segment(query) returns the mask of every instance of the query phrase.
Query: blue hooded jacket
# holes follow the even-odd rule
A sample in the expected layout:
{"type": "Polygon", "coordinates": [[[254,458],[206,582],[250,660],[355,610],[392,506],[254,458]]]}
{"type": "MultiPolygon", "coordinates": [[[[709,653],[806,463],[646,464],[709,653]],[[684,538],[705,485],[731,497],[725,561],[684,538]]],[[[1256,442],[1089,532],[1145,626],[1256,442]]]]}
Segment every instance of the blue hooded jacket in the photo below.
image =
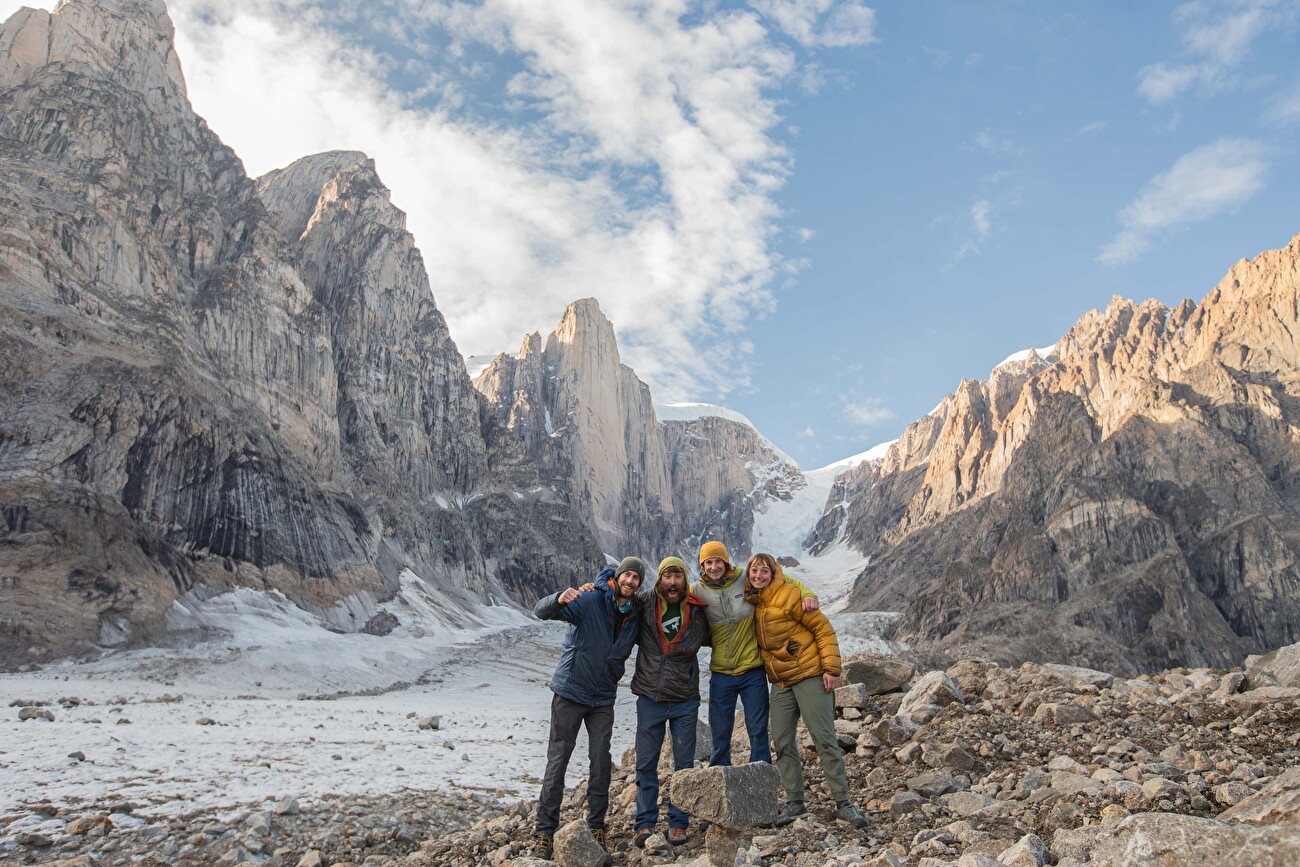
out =
{"type": "Polygon", "coordinates": [[[638,596],[633,596],[631,609],[625,616],[614,608],[614,569],[606,568],[597,578],[595,590],[583,593],[565,606],[558,603],[559,592],[544,597],[535,605],[534,614],[541,619],[567,621],[569,626],[559,662],[549,685],[553,692],[571,701],[593,707],[604,707],[614,704],[618,682],[624,674],[626,661],[636,643],[640,607],[646,603],[638,596]]]}

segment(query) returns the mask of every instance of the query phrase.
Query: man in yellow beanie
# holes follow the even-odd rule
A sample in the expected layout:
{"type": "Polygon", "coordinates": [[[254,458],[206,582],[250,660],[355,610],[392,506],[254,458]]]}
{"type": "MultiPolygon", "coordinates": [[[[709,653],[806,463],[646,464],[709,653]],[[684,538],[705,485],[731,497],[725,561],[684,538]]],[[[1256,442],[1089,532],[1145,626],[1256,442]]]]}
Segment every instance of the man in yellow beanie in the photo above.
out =
{"type": "MultiPolygon", "coordinates": [[[[709,688],[709,722],[712,732],[711,766],[732,764],[731,744],[737,698],[744,708],[746,728],[750,741],[750,761],[772,762],[768,728],[768,685],[755,633],[753,604],[744,598],[745,584],[741,567],[732,567],[726,546],[721,541],[708,541],[700,547],[698,559],[702,576],[690,590],[703,603],[711,633],[712,651],[709,688]]],[[[820,604],[812,591],[796,579],[786,576],[802,591],[804,610],[816,610],[820,604]]]]}

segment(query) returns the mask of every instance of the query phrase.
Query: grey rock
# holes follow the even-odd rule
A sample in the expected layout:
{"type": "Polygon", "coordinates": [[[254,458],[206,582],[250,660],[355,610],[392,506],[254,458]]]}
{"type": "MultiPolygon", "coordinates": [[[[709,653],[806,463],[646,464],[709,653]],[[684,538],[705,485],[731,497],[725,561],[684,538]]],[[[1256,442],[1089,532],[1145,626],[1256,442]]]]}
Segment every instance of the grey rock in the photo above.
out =
{"type": "Polygon", "coordinates": [[[923,798],[917,793],[910,791],[898,791],[890,798],[889,809],[891,816],[899,817],[918,810],[925,803],[923,798]]]}
{"type": "Polygon", "coordinates": [[[55,721],[55,716],[48,708],[24,707],[19,710],[18,719],[22,721],[34,720],[55,721]]]}
{"type": "Polygon", "coordinates": [[[553,860],[563,867],[602,867],[606,862],[607,854],[594,837],[584,821],[574,821],[565,825],[555,834],[553,860]]]}
{"type": "MultiPolygon", "coordinates": [[[[1282,822],[1300,822],[1300,767],[1292,767],[1279,775],[1256,793],[1247,795],[1230,808],[1219,815],[1220,820],[1229,822],[1256,825],[1267,825],[1282,822]]],[[[1218,800],[1218,788],[1215,793],[1218,800]]]]}
{"type": "Polygon", "coordinates": [[[943,806],[956,816],[964,818],[997,816],[1009,812],[1006,804],[995,799],[969,791],[960,791],[940,796],[939,800],[943,806]]]}
{"type": "Polygon", "coordinates": [[[899,716],[910,718],[914,723],[923,724],[929,721],[945,706],[953,702],[964,703],[964,699],[955,681],[942,671],[931,671],[920,678],[904,697],[899,709],[899,716]]]}
{"type": "Polygon", "coordinates": [[[1245,664],[1244,685],[1246,689],[1255,689],[1266,686],[1281,687],[1300,687],[1300,642],[1282,647],[1265,654],[1247,657],[1245,664]]]}
{"type": "Polygon", "coordinates": [[[938,771],[932,771],[919,774],[906,780],[907,788],[923,797],[931,798],[963,790],[964,786],[952,776],[938,771]]]}
{"type": "Polygon", "coordinates": [[[738,853],[747,847],[748,835],[738,828],[725,826],[720,824],[713,824],[707,830],[705,836],[705,858],[711,867],[732,867],[737,863],[738,853]]]}
{"type": "Polygon", "coordinates": [[[1006,867],[1043,867],[1050,862],[1051,856],[1044,843],[1036,834],[1026,834],[1016,844],[1004,851],[998,856],[997,861],[1006,867]]]}
{"type": "Polygon", "coordinates": [[[769,824],[776,819],[781,776],[775,767],[762,761],[739,766],[690,769],[673,772],[671,779],[672,803],[694,817],[734,828],[743,828],[769,824]]]}
{"type": "Polygon", "coordinates": [[[903,688],[912,678],[914,671],[912,664],[897,657],[865,652],[851,655],[842,660],[842,675],[846,683],[852,685],[861,685],[869,695],[879,695],[897,691],[903,688]]]}

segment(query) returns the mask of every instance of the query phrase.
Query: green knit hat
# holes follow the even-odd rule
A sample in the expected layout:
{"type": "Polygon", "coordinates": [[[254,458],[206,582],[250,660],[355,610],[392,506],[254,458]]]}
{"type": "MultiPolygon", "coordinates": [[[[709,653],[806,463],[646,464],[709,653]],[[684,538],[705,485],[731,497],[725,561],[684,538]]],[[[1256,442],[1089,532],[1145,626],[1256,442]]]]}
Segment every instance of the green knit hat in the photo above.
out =
{"type": "Polygon", "coordinates": [[[689,576],[689,572],[685,562],[680,558],[674,556],[670,556],[663,559],[659,565],[657,572],[657,576],[662,576],[665,571],[670,568],[675,568],[679,569],[685,574],[689,576]]]}
{"type": "Polygon", "coordinates": [[[619,564],[616,571],[615,576],[620,575],[627,571],[631,571],[636,572],[642,584],[648,571],[648,566],[641,558],[633,556],[627,556],[619,564]]]}

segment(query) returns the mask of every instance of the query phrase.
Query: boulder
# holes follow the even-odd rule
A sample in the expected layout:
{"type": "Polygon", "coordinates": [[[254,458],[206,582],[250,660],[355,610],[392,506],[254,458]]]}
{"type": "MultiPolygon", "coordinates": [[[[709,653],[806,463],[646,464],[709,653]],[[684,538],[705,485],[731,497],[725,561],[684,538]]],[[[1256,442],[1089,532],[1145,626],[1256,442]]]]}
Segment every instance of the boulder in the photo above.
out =
{"type": "Polygon", "coordinates": [[[1044,843],[1037,835],[1027,834],[1011,847],[1007,849],[998,856],[997,862],[1006,867],[1043,867],[1050,862],[1050,855],[1044,843]]]}
{"type": "Polygon", "coordinates": [[[606,863],[607,853],[595,839],[585,821],[572,821],[564,826],[555,834],[553,860],[562,867],[602,867],[606,863]]]}
{"type": "Polygon", "coordinates": [[[1300,643],[1295,643],[1258,656],[1248,656],[1245,664],[1244,685],[1246,689],[1251,690],[1266,686],[1283,687],[1300,687],[1300,643]]]}
{"type": "Polygon", "coordinates": [[[675,772],[671,777],[672,802],[687,813],[700,819],[734,828],[743,828],[773,823],[776,817],[781,786],[779,773],[774,766],[763,761],[739,766],[687,769],[675,772]]]}
{"type": "Polygon", "coordinates": [[[942,708],[954,702],[964,703],[965,699],[955,681],[942,671],[931,671],[922,677],[905,695],[899,709],[899,716],[907,717],[917,724],[925,724],[934,718],[942,708]]]}
{"type": "Polygon", "coordinates": [[[861,684],[866,690],[868,695],[880,695],[901,690],[910,680],[914,671],[913,666],[901,658],[866,652],[851,655],[842,661],[842,676],[845,684],[861,684]]]}
{"type": "MultiPolygon", "coordinates": [[[[1300,767],[1293,767],[1278,776],[1256,793],[1244,797],[1218,817],[1222,821],[1254,825],[1267,825],[1283,822],[1300,823],[1300,767]]],[[[1215,794],[1217,800],[1219,792],[1216,787],[1215,794]]]]}

